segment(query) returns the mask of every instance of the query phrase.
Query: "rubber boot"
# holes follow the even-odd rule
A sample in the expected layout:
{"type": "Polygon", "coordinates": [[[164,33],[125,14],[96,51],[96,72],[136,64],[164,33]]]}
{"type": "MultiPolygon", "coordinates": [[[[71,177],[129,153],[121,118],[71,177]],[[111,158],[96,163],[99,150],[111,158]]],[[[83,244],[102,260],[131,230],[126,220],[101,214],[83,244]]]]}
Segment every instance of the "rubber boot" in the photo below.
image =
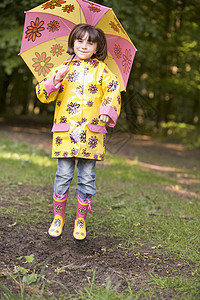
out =
{"type": "Polygon", "coordinates": [[[52,237],[59,237],[61,236],[65,221],[65,212],[67,199],[68,193],[67,193],[63,195],[53,195],[54,205],[54,218],[52,223],[48,231],[49,235],[52,237]]]}
{"type": "Polygon", "coordinates": [[[73,235],[76,240],[82,240],[86,238],[86,225],[85,221],[87,214],[87,213],[89,210],[91,214],[91,199],[82,199],[78,196],[77,214],[76,217],[74,229],[73,235]]]}

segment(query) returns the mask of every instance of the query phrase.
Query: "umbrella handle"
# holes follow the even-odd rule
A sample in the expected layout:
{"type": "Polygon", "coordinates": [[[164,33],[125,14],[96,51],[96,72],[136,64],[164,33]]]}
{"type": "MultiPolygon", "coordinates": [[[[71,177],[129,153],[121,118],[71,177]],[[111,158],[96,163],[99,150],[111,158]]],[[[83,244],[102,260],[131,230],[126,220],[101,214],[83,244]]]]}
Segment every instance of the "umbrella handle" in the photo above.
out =
{"type": "Polygon", "coordinates": [[[69,64],[67,65],[69,66],[76,55],[75,52],[70,60],[69,64]]]}
{"type": "MultiPolygon", "coordinates": [[[[69,63],[68,66],[70,65],[73,59],[76,55],[77,54],[73,54],[72,58],[71,58],[69,63]]],[[[63,77],[66,71],[62,73],[61,72],[60,77],[63,77]]]]}

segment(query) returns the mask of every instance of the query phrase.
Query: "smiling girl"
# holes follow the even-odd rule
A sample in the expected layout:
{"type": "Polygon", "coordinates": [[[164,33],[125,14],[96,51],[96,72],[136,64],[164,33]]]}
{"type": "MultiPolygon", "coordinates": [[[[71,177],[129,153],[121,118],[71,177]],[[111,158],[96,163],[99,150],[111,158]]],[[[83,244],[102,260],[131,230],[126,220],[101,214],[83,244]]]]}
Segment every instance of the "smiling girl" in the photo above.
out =
{"type": "Polygon", "coordinates": [[[102,30],[87,24],[78,24],[71,32],[68,41],[68,54],[73,55],[71,59],[66,61],[60,66],[52,70],[45,79],[36,86],[36,91],[38,99],[44,103],[49,103],[56,100],[53,129],[52,127],[53,136],[52,157],[58,159],[58,168],[55,177],[53,198],[54,200],[54,218],[48,232],[51,237],[58,237],[61,235],[65,221],[65,214],[68,191],[72,180],[74,176],[75,163],[77,160],[78,174],[78,196],[77,213],[75,222],[73,235],[76,240],[83,240],[86,236],[86,225],[85,221],[88,211],[91,211],[91,198],[96,194],[95,177],[94,171],[97,160],[104,160],[105,152],[105,138],[107,131],[105,125],[114,128],[121,110],[120,89],[119,82],[114,74],[109,70],[104,61],[107,55],[107,45],[105,36],[102,30]]]}

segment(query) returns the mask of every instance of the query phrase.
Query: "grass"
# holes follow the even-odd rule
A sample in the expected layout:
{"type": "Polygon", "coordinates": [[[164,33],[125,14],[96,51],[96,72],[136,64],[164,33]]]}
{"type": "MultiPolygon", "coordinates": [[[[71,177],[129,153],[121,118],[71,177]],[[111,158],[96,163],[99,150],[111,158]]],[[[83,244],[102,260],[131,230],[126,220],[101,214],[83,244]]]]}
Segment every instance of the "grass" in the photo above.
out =
{"type": "MultiPolygon", "coordinates": [[[[104,287],[99,287],[94,273],[93,278],[88,281],[88,285],[85,289],[77,290],[75,294],[66,296],[62,294],[59,299],[110,299],[162,299],[166,293],[175,299],[196,299],[200,296],[199,267],[199,199],[195,196],[189,198],[176,192],[183,188],[177,178],[167,173],[160,173],[140,167],[137,161],[126,160],[108,153],[105,165],[98,164],[96,170],[98,196],[93,199],[95,211],[88,219],[88,227],[92,228],[93,238],[97,238],[100,232],[106,236],[114,236],[122,241],[117,247],[126,252],[135,250],[139,253],[151,248],[154,253],[168,257],[173,256],[176,260],[181,259],[190,266],[193,271],[191,278],[186,278],[184,274],[172,277],[157,276],[150,274],[146,283],[141,287],[130,286],[129,281],[125,278],[128,287],[119,293],[116,286],[112,286],[109,276],[104,287]],[[102,217],[97,217],[98,213],[102,217]]],[[[20,223],[22,228],[28,224],[33,226],[41,223],[41,214],[52,207],[51,198],[53,182],[57,164],[56,160],[51,159],[48,153],[36,149],[25,143],[15,143],[5,138],[0,140],[0,177],[1,197],[8,200],[11,191],[16,194],[15,201],[11,200],[6,207],[0,207],[0,215],[11,216],[15,223],[20,223]],[[24,197],[18,192],[27,187],[27,193],[24,197]],[[42,194],[37,191],[48,188],[50,192],[42,194]],[[33,189],[29,195],[28,190],[33,189]]],[[[20,282],[21,291],[17,297],[6,286],[1,284],[4,299],[44,299],[54,299],[53,296],[44,296],[36,290],[31,296],[25,289],[24,283],[20,282]]],[[[196,180],[200,180],[200,171],[194,170],[180,169],[179,174],[186,174],[196,180]]],[[[71,187],[73,193],[76,188],[76,180],[73,180],[71,187]]],[[[68,213],[72,217],[74,213],[72,208],[68,213]]],[[[49,222],[52,216],[47,216],[49,222]]],[[[109,250],[115,252],[114,248],[109,250]]]]}
{"type": "Polygon", "coordinates": [[[160,133],[160,136],[164,136],[168,138],[168,140],[178,142],[180,142],[186,145],[188,149],[195,149],[200,147],[200,145],[199,126],[183,123],[177,123],[173,121],[168,121],[170,122],[162,122],[161,124],[160,131],[158,134],[160,133]]]}

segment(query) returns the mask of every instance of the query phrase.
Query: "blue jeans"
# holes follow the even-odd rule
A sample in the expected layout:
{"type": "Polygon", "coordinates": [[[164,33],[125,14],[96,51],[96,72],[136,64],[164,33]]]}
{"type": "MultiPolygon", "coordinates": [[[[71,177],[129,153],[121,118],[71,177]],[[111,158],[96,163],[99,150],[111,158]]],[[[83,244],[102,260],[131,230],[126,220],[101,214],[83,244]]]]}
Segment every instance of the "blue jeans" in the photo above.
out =
{"type": "MultiPolygon", "coordinates": [[[[95,178],[95,174],[94,169],[96,164],[96,160],[80,158],[78,158],[78,164],[77,162],[78,172],[78,181],[77,186],[78,190],[78,194],[81,199],[89,199],[94,195],[96,194],[95,178]]],[[[68,192],[70,185],[71,182],[74,176],[75,162],[75,158],[59,158],[58,161],[58,168],[55,177],[54,190],[54,194],[57,195],[63,195],[68,192]]]]}

